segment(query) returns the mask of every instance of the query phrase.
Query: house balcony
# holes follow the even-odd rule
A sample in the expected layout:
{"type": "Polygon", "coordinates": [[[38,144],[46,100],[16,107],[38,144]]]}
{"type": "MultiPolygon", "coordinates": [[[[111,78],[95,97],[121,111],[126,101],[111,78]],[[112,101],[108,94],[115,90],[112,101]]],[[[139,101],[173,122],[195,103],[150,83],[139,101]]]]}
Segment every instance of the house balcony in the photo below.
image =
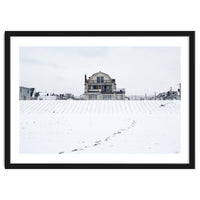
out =
{"type": "Polygon", "coordinates": [[[111,94],[114,92],[111,90],[102,90],[98,89],[100,90],[96,89],[88,89],[87,93],[88,92],[89,93],[93,93],[106,94],[111,94]]]}
{"type": "Polygon", "coordinates": [[[105,80],[102,82],[95,80],[91,80],[87,82],[89,83],[87,84],[96,84],[100,85],[107,84],[112,84],[113,82],[109,80],[105,80]]]}
{"type": "Polygon", "coordinates": [[[112,94],[113,93],[112,90],[104,90],[100,92],[103,94],[112,94]]]}

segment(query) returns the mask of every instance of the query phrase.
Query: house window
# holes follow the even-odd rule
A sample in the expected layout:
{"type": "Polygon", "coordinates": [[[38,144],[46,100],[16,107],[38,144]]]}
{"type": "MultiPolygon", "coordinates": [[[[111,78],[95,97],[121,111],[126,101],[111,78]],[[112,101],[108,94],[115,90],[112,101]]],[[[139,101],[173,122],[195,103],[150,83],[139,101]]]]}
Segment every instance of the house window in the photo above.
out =
{"type": "Polygon", "coordinates": [[[103,95],[103,100],[111,100],[111,95],[103,95]]]}
{"type": "Polygon", "coordinates": [[[122,95],[116,95],[116,99],[118,100],[122,100],[122,95]]]}
{"type": "Polygon", "coordinates": [[[110,86],[108,85],[104,86],[103,87],[103,92],[110,92],[110,86]]]}
{"type": "Polygon", "coordinates": [[[89,100],[97,100],[97,95],[89,95],[89,100]]]}
{"type": "Polygon", "coordinates": [[[97,79],[97,83],[104,83],[104,77],[102,76],[98,76],[97,79]]]}
{"type": "Polygon", "coordinates": [[[29,90],[27,90],[27,94],[29,94],[29,90]]]}
{"type": "Polygon", "coordinates": [[[98,89],[98,86],[96,85],[90,85],[89,89],[93,90],[94,89],[98,89]]]}

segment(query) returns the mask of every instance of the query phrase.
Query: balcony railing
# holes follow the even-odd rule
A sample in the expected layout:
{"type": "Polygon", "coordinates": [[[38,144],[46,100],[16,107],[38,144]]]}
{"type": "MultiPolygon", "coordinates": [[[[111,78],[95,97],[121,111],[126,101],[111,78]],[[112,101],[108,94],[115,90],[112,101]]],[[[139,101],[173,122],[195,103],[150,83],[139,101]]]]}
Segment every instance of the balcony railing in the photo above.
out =
{"type": "Polygon", "coordinates": [[[112,90],[104,90],[100,92],[103,94],[112,94],[113,93],[112,90]]]}
{"type": "Polygon", "coordinates": [[[92,80],[88,81],[88,84],[95,84],[93,83],[98,84],[104,84],[107,83],[105,84],[109,83],[112,84],[113,82],[109,80],[105,80],[102,82],[95,80],[92,80]]]}

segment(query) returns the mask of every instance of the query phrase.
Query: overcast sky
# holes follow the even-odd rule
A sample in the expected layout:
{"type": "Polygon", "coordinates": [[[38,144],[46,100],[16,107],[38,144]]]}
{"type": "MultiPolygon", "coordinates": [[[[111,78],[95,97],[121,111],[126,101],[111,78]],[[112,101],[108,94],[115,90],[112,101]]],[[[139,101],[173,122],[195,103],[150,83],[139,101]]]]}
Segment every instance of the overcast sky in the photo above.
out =
{"type": "Polygon", "coordinates": [[[169,90],[171,85],[173,90],[177,90],[178,86],[177,84],[180,83],[180,47],[108,47],[77,47],[20,47],[20,86],[36,88],[36,91],[47,92],[53,92],[58,94],[63,93],[72,93],[76,95],[80,95],[84,93],[84,75],[90,76],[99,71],[105,72],[111,76],[111,78],[116,79],[117,88],[125,88],[127,95],[137,95],[152,94],[162,92],[169,90]]]}

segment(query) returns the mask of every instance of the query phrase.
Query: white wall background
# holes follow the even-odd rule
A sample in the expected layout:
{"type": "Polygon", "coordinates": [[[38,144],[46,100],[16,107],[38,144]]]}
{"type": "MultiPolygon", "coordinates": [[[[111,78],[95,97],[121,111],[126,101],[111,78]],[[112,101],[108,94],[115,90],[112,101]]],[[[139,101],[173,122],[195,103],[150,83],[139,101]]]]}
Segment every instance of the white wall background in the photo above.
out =
{"type": "MultiPolygon", "coordinates": [[[[29,200],[52,199],[131,199],[143,200],[150,199],[156,200],[183,199],[200,199],[200,193],[199,188],[200,182],[200,172],[198,155],[200,151],[198,134],[200,130],[199,125],[196,130],[196,170],[4,170],[4,132],[3,128],[4,122],[4,105],[3,98],[1,98],[1,126],[0,171],[0,188],[2,199],[10,200],[11,199],[29,200]]],[[[50,0],[34,0],[29,1],[21,0],[16,1],[12,0],[2,0],[0,4],[0,30],[1,38],[0,42],[1,80],[1,94],[3,94],[4,66],[4,31],[7,30],[196,30],[196,56],[199,52],[199,44],[200,28],[199,19],[200,15],[199,10],[198,1],[193,0],[187,1],[170,0],[166,1],[154,0],[142,0],[138,1],[132,0],[126,0],[122,1],[114,0],[109,1],[105,0],[98,1],[86,0],[82,1],[78,0],[73,1],[61,0],[54,1],[50,0]]],[[[196,96],[196,103],[200,100],[199,92],[196,96]]],[[[200,119],[199,112],[196,114],[196,122],[200,119]]],[[[196,67],[196,79],[200,72],[196,67]]],[[[196,81],[197,87],[200,83],[200,78],[196,81]]],[[[197,55],[196,66],[198,66],[199,62],[197,55]]],[[[199,110],[199,105],[196,105],[196,111],[200,111],[199,110]]]]}

